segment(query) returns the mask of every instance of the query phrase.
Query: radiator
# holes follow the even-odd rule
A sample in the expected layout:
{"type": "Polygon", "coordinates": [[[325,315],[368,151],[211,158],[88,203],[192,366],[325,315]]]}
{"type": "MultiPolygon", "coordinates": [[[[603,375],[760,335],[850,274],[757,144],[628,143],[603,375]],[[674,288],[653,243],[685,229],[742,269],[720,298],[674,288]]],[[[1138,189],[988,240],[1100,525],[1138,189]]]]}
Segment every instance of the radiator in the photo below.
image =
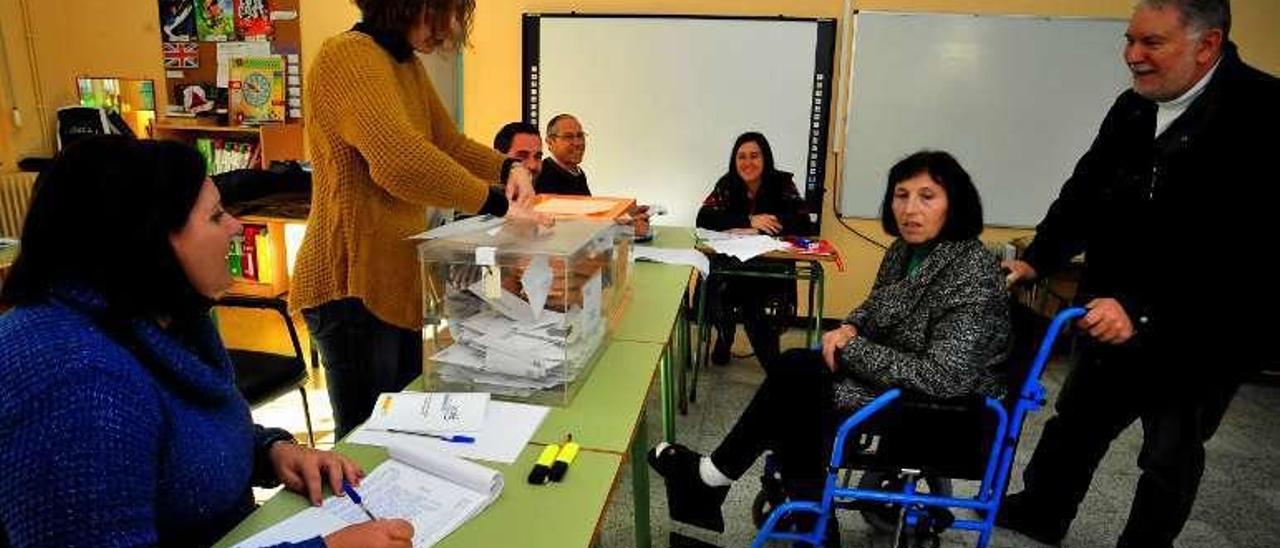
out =
{"type": "Polygon", "coordinates": [[[19,237],[32,194],[36,173],[22,172],[0,173],[0,237],[15,238],[19,237]]]}

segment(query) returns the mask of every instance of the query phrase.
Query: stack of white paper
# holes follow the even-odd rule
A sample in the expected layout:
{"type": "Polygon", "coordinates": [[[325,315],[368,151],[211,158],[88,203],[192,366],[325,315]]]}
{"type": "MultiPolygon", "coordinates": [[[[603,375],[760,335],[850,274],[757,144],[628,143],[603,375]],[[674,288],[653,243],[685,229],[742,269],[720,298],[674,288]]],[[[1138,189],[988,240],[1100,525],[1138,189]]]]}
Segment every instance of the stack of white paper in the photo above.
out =
{"type": "MultiPolygon", "coordinates": [[[[568,314],[548,309],[538,309],[536,314],[530,303],[503,289],[496,297],[484,298],[483,281],[471,283],[466,294],[452,295],[448,302],[453,323],[451,332],[456,343],[430,356],[437,364],[438,377],[447,382],[466,384],[480,390],[507,395],[526,397],[539,390],[545,390],[574,381],[604,336],[603,322],[588,320],[584,311],[575,305],[568,314]],[[569,316],[580,320],[570,324],[569,316]]],[[[590,306],[600,306],[597,298],[590,306]]]]}
{"type": "Polygon", "coordinates": [[[704,277],[710,274],[710,262],[706,255],[694,249],[672,249],[637,246],[633,251],[634,259],[671,264],[679,264],[691,266],[698,269],[704,277]]]}
{"type": "Polygon", "coordinates": [[[718,253],[735,257],[743,261],[747,260],[774,250],[783,250],[787,248],[787,243],[764,235],[757,235],[706,241],[707,245],[711,247],[718,253]]]}
{"type": "MultiPolygon", "coordinates": [[[[365,477],[358,488],[365,505],[378,519],[397,518],[409,520],[416,530],[412,545],[416,548],[432,546],[484,509],[500,496],[503,486],[503,476],[496,471],[455,457],[397,444],[388,447],[390,458],[365,477]]],[[[331,533],[349,525],[365,522],[368,518],[361,509],[348,498],[331,496],[319,507],[310,507],[239,544],[235,548],[255,548],[287,542],[298,542],[331,533]]]]}
{"type": "MultiPolygon", "coordinates": [[[[381,398],[371,418],[353,432],[345,441],[353,443],[388,447],[399,444],[408,444],[459,457],[470,458],[513,464],[544,419],[550,409],[544,406],[492,400],[486,404],[481,427],[477,430],[447,430],[430,432],[445,437],[461,434],[474,438],[474,443],[457,443],[415,433],[413,428],[392,432],[385,429],[387,423],[379,417],[394,412],[400,405],[394,402],[390,410],[384,410],[381,398]]],[[[396,398],[426,395],[419,393],[406,392],[391,395],[396,398]]]]}
{"type": "Polygon", "coordinates": [[[374,429],[412,433],[446,434],[478,431],[484,428],[490,395],[486,393],[439,393],[402,392],[381,394],[366,425],[374,429]]]}

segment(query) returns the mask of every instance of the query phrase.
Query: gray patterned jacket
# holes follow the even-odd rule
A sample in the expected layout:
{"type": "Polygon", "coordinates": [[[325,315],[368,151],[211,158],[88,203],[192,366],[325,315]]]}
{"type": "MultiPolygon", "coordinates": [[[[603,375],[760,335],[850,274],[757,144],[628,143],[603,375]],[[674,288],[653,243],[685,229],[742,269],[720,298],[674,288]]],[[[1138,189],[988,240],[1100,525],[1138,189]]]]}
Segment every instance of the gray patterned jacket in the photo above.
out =
{"type": "Polygon", "coordinates": [[[1004,381],[991,369],[1006,358],[1010,343],[1010,322],[1007,295],[996,259],[977,239],[939,242],[913,275],[907,276],[907,262],[911,251],[904,241],[898,239],[885,254],[869,297],[844,320],[857,328],[858,334],[839,354],[839,369],[834,391],[836,408],[849,411],[863,405],[892,386],[942,398],[976,394],[999,396],[1004,393],[1004,381]]]}

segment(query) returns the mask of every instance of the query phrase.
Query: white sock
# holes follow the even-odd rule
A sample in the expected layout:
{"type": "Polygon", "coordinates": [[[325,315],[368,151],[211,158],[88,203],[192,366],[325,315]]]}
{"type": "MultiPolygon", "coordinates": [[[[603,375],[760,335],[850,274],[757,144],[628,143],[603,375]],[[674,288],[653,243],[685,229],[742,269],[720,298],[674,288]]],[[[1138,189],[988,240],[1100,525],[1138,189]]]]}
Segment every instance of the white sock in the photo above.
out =
{"type": "Polygon", "coordinates": [[[699,474],[703,482],[712,487],[722,487],[731,485],[733,480],[721,472],[714,464],[708,456],[703,456],[700,461],[699,470],[699,474]]]}

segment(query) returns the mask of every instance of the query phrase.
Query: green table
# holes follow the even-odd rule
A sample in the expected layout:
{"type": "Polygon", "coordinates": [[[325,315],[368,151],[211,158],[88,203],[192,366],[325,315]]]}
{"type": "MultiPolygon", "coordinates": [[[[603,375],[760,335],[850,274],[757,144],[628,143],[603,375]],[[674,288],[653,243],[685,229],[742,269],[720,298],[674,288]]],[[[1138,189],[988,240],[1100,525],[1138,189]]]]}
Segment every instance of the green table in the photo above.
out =
{"type": "MultiPolygon", "coordinates": [[[[663,345],[656,343],[609,340],[590,373],[568,407],[553,407],[531,439],[531,443],[541,445],[561,442],[569,433],[585,452],[608,454],[621,458],[629,455],[635,465],[631,466],[635,510],[634,519],[637,546],[650,546],[648,471],[645,454],[648,448],[644,409],[647,395],[663,352],[663,345]]],[[[408,390],[425,390],[423,379],[419,378],[409,384],[408,390]]]]}
{"type": "MultiPolygon", "coordinates": [[[[522,452],[515,464],[481,463],[503,473],[505,480],[504,492],[491,506],[444,539],[438,546],[447,547],[512,546],[544,547],[588,546],[594,538],[611,490],[621,466],[621,457],[610,453],[585,452],[579,453],[563,483],[532,486],[524,480],[543,447],[530,443],[522,452]]],[[[307,505],[305,498],[283,490],[218,542],[217,547],[230,546],[304,509],[307,505]]],[[[387,458],[385,448],[341,443],[335,450],[353,457],[368,471],[387,458]]]]}
{"type": "Polygon", "coordinates": [[[630,454],[633,492],[635,540],[638,547],[650,547],[649,480],[646,453],[649,446],[645,426],[645,407],[646,397],[664,349],[662,344],[615,340],[609,342],[586,383],[582,386],[569,407],[553,407],[532,438],[533,443],[558,443],[569,433],[587,451],[596,451],[622,456],[630,454]]]}
{"type": "Polygon", "coordinates": [[[687,411],[685,392],[684,374],[691,362],[691,348],[686,310],[688,287],[693,268],[687,266],[637,262],[634,266],[630,301],[612,336],[616,340],[655,343],[663,346],[661,378],[662,413],[664,438],[670,442],[675,442],[675,412],[677,404],[682,413],[687,411]]]}
{"type": "MultiPolygon", "coordinates": [[[[674,383],[672,379],[672,332],[677,333],[675,349],[689,360],[688,320],[683,313],[691,268],[684,265],[636,264],[632,299],[589,375],[568,407],[553,407],[516,463],[508,466],[485,463],[504,472],[507,483],[503,496],[490,508],[444,540],[443,546],[586,546],[591,540],[623,459],[631,458],[636,546],[650,546],[648,471],[645,455],[649,444],[644,426],[646,396],[656,373],[661,369],[665,436],[674,440],[674,383]],[[569,480],[558,486],[528,486],[523,480],[543,444],[559,442],[570,433],[583,449],[571,469],[569,480]]],[[[304,499],[286,492],[275,497],[222,540],[228,546],[304,508],[304,499]]],[[[658,227],[654,244],[665,247],[692,247],[693,239],[690,229],[658,227]]],[[[386,458],[384,449],[340,443],[337,450],[351,455],[368,468],[386,458]]],[[[421,377],[406,388],[410,390],[426,388],[421,377]]]]}
{"type": "MultiPolygon", "coordinates": [[[[807,332],[807,347],[815,347],[820,339],[824,305],[824,295],[825,277],[822,262],[836,262],[836,256],[807,255],[785,251],[773,251],[751,261],[791,263],[795,268],[789,273],[753,270],[749,261],[740,268],[720,269],[713,268],[707,283],[700,284],[697,294],[696,315],[698,339],[694,344],[692,370],[692,378],[688,399],[696,402],[697,383],[700,369],[709,361],[710,347],[710,329],[708,322],[707,288],[712,277],[729,276],[753,278],[780,279],[795,281],[808,280],[807,301],[811,322],[807,332]]],[[[705,253],[714,254],[709,248],[703,248],[705,253]]]]}
{"type": "MultiPolygon", "coordinates": [[[[664,438],[668,441],[675,441],[675,412],[677,405],[681,413],[687,412],[685,372],[692,367],[692,347],[689,337],[689,319],[685,311],[689,309],[688,287],[694,272],[691,266],[636,262],[632,279],[632,298],[624,315],[613,333],[615,339],[657,343],[664,345],[662,368],[662,411],[664,438]]],[[[655,237],[652,241],[636,245],[664,248],[693,248],[695,240],[692,230],[686,227],[654,227],[655,237]]]]}

